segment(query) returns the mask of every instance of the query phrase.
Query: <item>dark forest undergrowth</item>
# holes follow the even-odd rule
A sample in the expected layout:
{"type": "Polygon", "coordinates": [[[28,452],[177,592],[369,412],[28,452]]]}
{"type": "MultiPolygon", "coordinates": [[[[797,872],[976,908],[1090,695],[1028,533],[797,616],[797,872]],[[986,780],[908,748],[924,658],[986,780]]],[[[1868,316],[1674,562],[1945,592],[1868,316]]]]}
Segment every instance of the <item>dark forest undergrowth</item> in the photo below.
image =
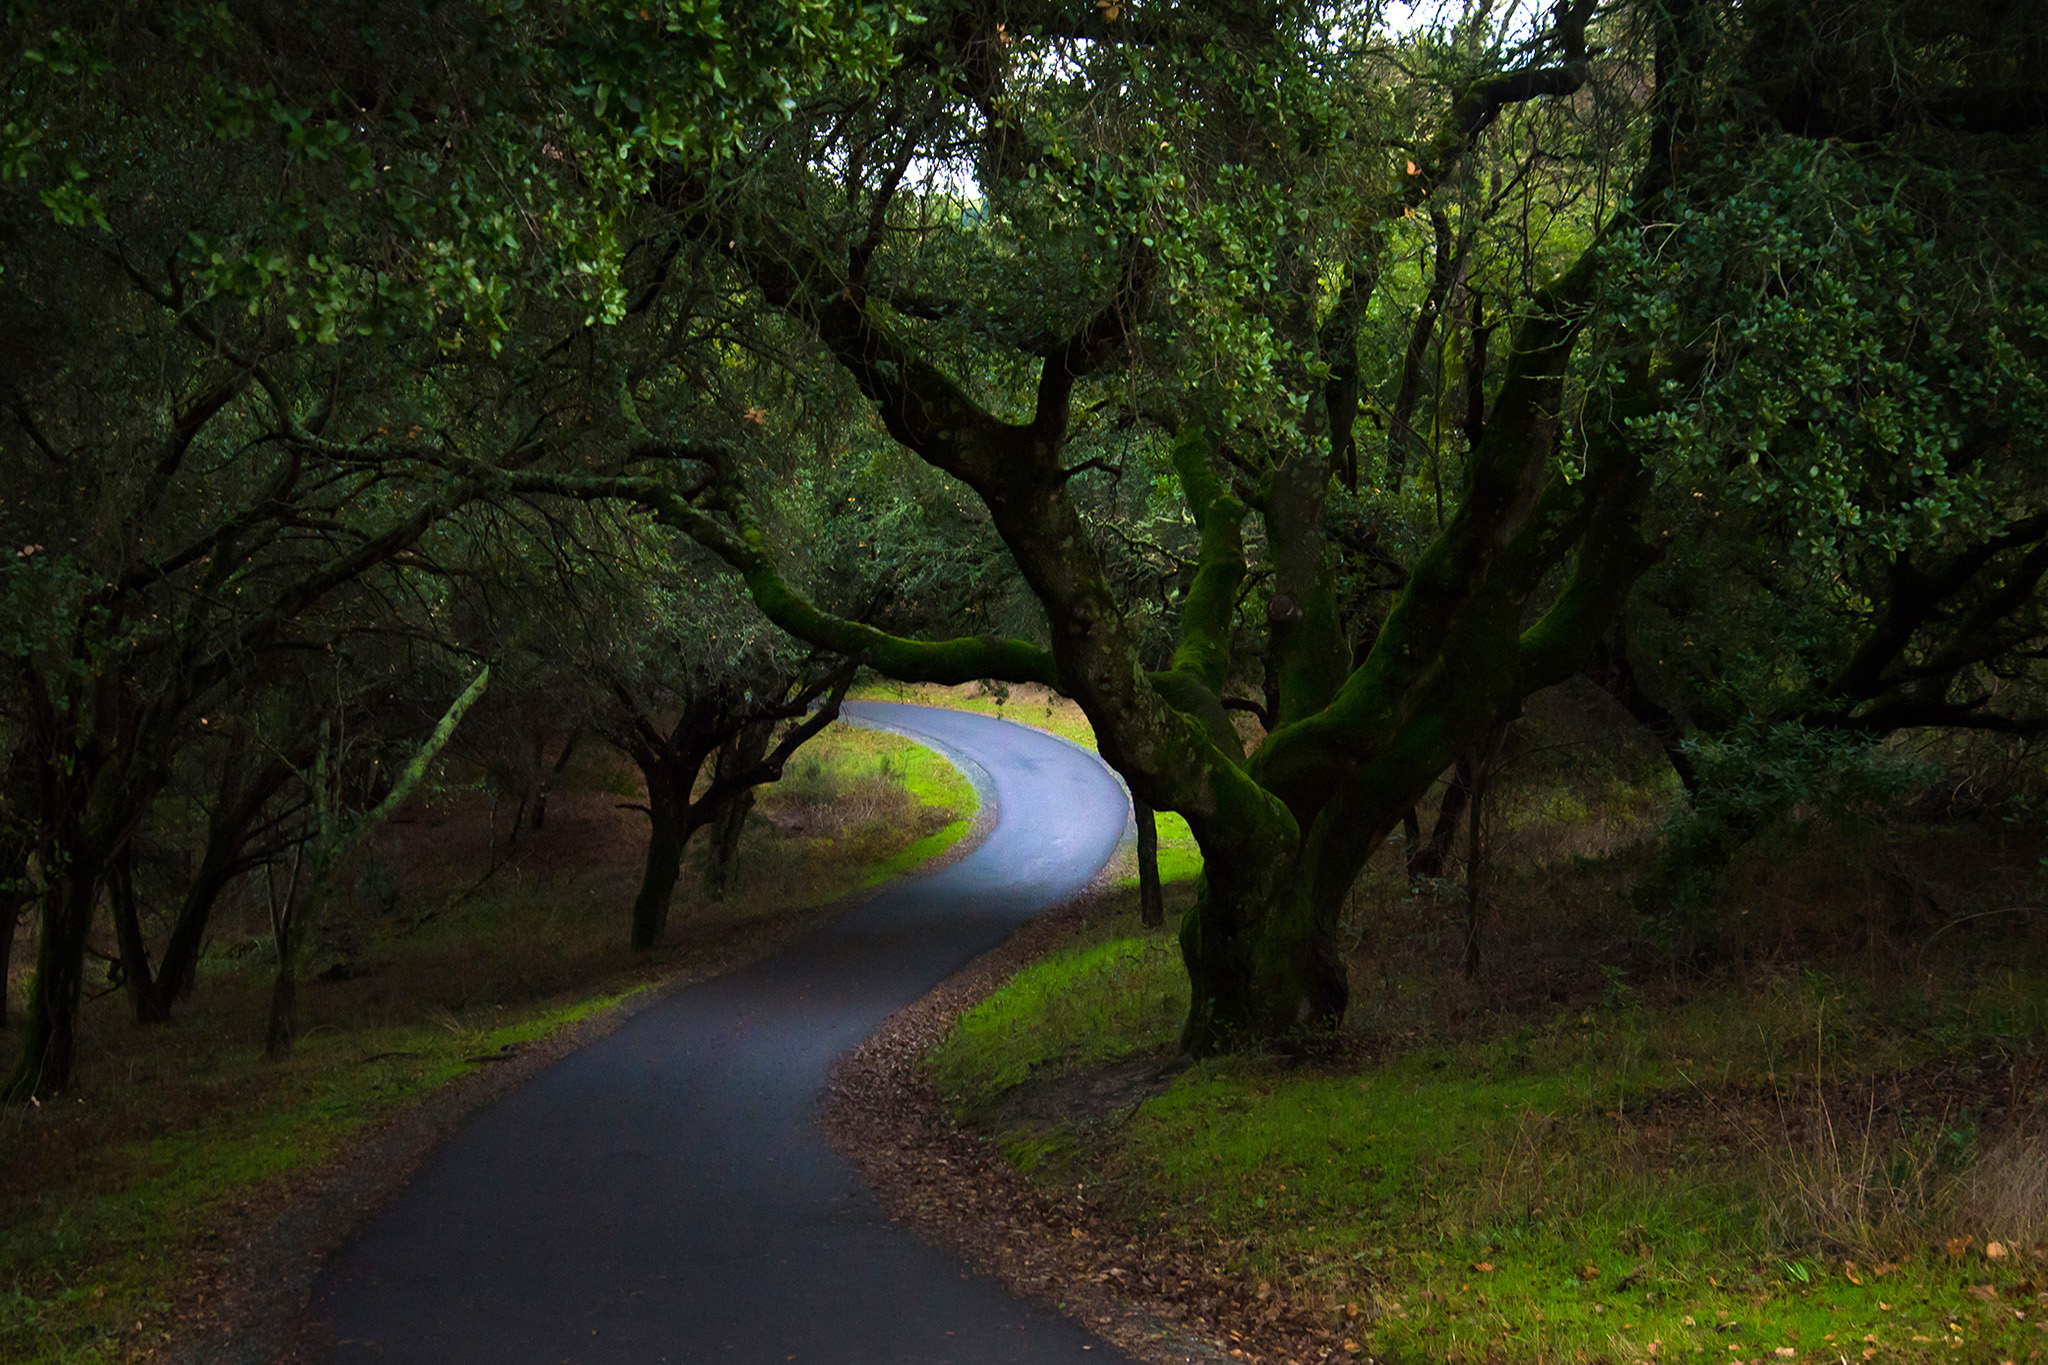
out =
{"type": "Polygon", "coordinates": [[[738,886],[720,900],[703,891],[706,847],[694,847],[663,948],[638,955],[627,951],[628,909],[639,875],[646,831],[630,769],[593,754],[551,798],[544,828],[507,840],[510,810],[477,791],[449,791],[401,816],[357,869],[350,903],[323,926],[302,999],[308,1025],[292,1054],[278,1061],[262,1057],[272,969],[259,873],[217,920],[195,992],[165,1024],[137,1027],[112,987],[84,1010],[78,1083],[57,1101],[0,1112],[0,1362],[149,1361],[210,1327],[234,1253],[370,1132],[445,1088],[541,1045],[559,1031],[664,982],[701,976],[767,952],[820,922],[820,906],[937,854],[967,831],[973,789],[942,759],[899,738],[838,726],[799,755],[784,783],[767,789],[741,843],[738,886]]]}

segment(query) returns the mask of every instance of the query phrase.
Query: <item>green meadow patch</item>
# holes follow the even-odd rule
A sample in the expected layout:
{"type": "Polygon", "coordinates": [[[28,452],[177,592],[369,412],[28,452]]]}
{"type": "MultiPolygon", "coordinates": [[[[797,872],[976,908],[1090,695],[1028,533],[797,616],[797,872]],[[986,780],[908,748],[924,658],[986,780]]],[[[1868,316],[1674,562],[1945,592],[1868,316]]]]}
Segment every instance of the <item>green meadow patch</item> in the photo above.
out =
{"type": "Polygon", "coordinates": [[[1127,1114],[1010,1128],[1010,1096],[1140,1054],[1168,1061],[1184,990],[1170,936],[1128,933],[1099,928],[1045,958],[965,1015],[928,1059],[935,1083],[966,1120],[987,1126],[1016,1163],[1088,1195],[1129,1233],[1199,1246],[1227,1272],[1326,1309],[1363,1356],[1395,1362],[1820,1361],[2017,1361],[2048,1354],[2048,1147],[2036,1109],[2002,1110],[1995,1131],[1972,1104],[2038,1085],[2048,976],[2037,961],[1950,979],[1943,993],[1888,996],[1849,966],[1652,992],[1609,981],[1603,997],[1531,1017],[1496,1016],[1443,1032],[1372,1036],[1370,1018],[1319,1055],[1213,1059],[1173,1072],[1127,1114]],[[2007,1058],[1966,1081],[1958,1058],[2007,1058]]]}

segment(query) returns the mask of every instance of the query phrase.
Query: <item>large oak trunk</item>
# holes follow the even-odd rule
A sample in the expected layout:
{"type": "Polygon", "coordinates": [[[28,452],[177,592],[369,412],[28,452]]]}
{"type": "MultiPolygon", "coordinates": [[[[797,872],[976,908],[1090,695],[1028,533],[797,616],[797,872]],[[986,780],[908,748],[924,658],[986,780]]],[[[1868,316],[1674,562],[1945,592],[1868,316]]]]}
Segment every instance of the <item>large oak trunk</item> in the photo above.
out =
{"type": "Polygon", "coordinates": [[[1182,1052],[1201,1057],[1267,1040],[1301,1041],[1336,1029],[1349,1000],[1346,973],[1332,934],[1317,922],[1309,886],[1296,859],[1246,868],[1208,865],[1198,885],[1196,901],[1183,920],[1179,938],[1191,988],[1190,1010],[1181,1037],[1182,1052]]]}

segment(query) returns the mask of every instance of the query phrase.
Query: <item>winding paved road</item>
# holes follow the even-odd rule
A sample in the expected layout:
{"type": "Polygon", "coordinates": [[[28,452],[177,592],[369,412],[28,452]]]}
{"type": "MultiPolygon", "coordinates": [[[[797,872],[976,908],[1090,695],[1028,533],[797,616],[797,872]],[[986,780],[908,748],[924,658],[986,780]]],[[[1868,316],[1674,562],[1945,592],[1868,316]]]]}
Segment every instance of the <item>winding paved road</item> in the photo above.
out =
{"type": "Polygon", "coordinates": [[[336,1327],[335,1362],[418,1362],[423,1365],[650,1365],[660,1362],[1018,1365],[1119,1360],[1114,1350],[1073,1323],[1022,1303],[886,1220],[849,1165],[821,1141],[814,1117],[832,1060],[1031,916],[1084,886],[1112,854],[1127,821],[1125,793],[1095,757],[1034,730],[959,712],[868,702],[846,706],[850,719],[907,734],[953,756],[997,809],[996,829],[973,853],[939,872],[894,883],[807,942],[773,959],[679,992],[482,1112],[321,1276],[314,1304],[336,1327]]]}

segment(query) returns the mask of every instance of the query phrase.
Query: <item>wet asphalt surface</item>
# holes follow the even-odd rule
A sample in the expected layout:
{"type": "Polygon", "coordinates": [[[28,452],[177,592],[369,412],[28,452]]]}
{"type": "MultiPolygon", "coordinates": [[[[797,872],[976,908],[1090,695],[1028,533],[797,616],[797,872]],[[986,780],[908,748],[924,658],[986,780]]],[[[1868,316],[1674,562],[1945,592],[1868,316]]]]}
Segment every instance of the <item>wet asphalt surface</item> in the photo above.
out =
{"type": "Polygon", "coordinates": [[[320,1276],[313,1308],[334,1326],[336,1365],[400,1362],[443,1365],[653,1365],[657,1362],[1017,1365],[1123,1359],[1075,1323],[1019,1301],[886,1219],[851,1167],[820,1138],[815,1113],[833,1060],[1028,918],[1083,887],[1113,853],[1128,820],[1125,793],[1096,758],[1043,733],[965,713],[881,703],[848,704],[849,718],[902,732],[949,753],[997,806],[998,825],[976,851],[940,872],[897,882],[783,955],[677,993],[481,1112],[320,1276]]]}

